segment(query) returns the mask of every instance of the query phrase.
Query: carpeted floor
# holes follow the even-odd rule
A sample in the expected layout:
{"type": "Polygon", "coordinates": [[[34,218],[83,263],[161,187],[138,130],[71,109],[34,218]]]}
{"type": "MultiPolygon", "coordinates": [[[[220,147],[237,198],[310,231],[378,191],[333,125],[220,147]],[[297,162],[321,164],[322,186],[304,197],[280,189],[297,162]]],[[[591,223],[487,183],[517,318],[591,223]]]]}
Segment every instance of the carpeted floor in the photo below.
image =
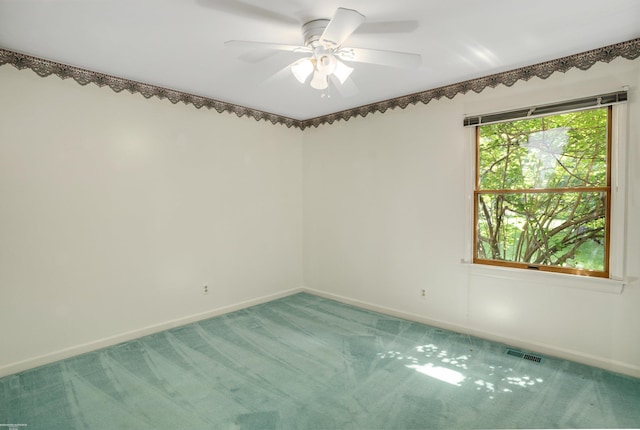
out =
{"type": "Polygon", "coordinates": [[[27,429],[155,429],[386,429],[545,428],[640,428],[640,380],[559,359],[545,358],[539,363],[508,355],[503,345],[399,319],[302,293],[233,313],[167,331],[0,379],[0,424],[27,424],[27,429]]]}

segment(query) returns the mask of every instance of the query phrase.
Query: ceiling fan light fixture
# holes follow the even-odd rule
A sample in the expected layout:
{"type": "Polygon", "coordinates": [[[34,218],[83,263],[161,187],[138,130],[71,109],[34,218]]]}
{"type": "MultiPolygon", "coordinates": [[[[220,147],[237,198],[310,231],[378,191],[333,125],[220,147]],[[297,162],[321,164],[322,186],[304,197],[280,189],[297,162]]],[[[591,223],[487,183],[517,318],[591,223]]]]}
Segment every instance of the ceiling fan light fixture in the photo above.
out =
{"type": "Polygon", "coordinates": [[[306,58],[298,61],[291,66],[291,71],[294,76],[300,83],[304,84],[309,76],[313,73],[314,69],[313,63],[310,58],[306,58]]]}
{"type": "Polygon", "coordinates": [[[324,74],[316,70],[310,83],[310,86],[315,89],[319,90],[323,90],[328,88],[328,82],[327,75],[324,74]]]}
{"type": "Polygon", "coordinates": [[[324,75],[331,75],[335,71],[337,64],[337,59],[330,53],[323,53],[317,57],[316,67],[318,71],[324,75]]]}
{"type": "Polygon", "coordinates": [[[349,77],[353,71],[354,69],[348,66],[342,62],[338,60],[336,60],[336,66],[333,75],[339,80],[341,84],[344,84],[345,82],[349,77]]]}
{"type": "Polygon", "coordinates": [[[225,46],[232,47],[269,49],[304,54],[311,57],[300,59],[283,70],[290,69],[295,78],[304,85],[309,81],[309,77],[313,74],[309,84],[313,89],[324,90],[329,87],[329,78],[342,94],[354,93],[355,84],[349,79],[354,69],[341,61],[373,64],[385,66],[416,69],[421,63],[421,55],[395,51],[386,51],[374,49],[344,47],[343,44],[364,21],[366,17],[354,9],[337,8],[332,19],[318,19],[306,22],[302,27],[304,46],[272,43],[232,40],[225,42],[225,46]]]}

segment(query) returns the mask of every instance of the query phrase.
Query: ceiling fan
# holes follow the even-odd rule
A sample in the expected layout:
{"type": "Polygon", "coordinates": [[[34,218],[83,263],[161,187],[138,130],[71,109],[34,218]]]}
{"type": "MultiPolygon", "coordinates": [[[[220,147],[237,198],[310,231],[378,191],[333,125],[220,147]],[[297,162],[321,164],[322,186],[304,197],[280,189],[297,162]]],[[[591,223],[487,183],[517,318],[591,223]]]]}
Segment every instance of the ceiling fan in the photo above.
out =
{"type": "Polygon", "coordinates": [[[226,47],[246,47],[286,51],[308,55],[287,66],[298,81],[304,85],[311,75],[310,86],[318,90],[328,89],[330,77],[333,83],[342,85],[348,82],[353,68],[344,63],[358,62],[403,68],[418,68],[421,62],[421,56],[416,54],[392,51],[347,47],[342,45],[348,38],[365,20],[365,16],[355,10],[338,7],[332,19],[319,19],[310,21],[301,26],[304,39],[304,46],[260,42],[231,40],[224,43],[226,47]]]}

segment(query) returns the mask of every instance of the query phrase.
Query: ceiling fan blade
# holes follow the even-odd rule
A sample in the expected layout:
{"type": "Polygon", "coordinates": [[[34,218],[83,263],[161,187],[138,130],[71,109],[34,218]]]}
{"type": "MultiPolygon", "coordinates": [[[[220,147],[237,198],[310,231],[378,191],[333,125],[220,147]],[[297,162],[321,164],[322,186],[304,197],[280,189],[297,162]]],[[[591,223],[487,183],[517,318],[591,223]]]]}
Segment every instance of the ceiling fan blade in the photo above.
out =
{"type": "Polygon", "coordinates": [[[284,67],[273,74],[263,81],[262,81],[261,85],[272,85],[278,83],[283,80],[287,79],[291,77],[291,67],[296,64],[300,60],[298,60],[284,67]]]}
{"type": "Polygon", "coordinates": [[[397,21],[375,22],[364,22],[358,29],[358,34],[380,34],[403,33],[410,33],[416,30],[420,26],[417,20],[407,20],[405,21],[397,21]]]}
{"type": "Polygon", "coordinates": [[[280,24],[299,25],[298,20],[289,16],[284,15],[262,7],[250,4],[240,0],[196,0],[202,6],[213,9],[216,11],[227,13],[243,17],[263,21],[270,20],[280,24]]]}
{"type": "Polygon", "coordinates": [[[272,50],[264,50],[250,49],[243,52],[237,56],[237,59],[250,64],[257,64],[262,62],[278,54],[278,51],[272,50]]]}
{"type": "Polygon", "coordinates": [[[342,8],[338,8],[334,16],[329,23],[323,33],[319,41],[332,48],[338,47],[365,21],[365,16],[355,10],[342,8]]]}
{"type": "Polygon", "coordinates": [[[334,54],[344,61],[350,61],[375,64],[393,67],[411,69],[418,68],[421,63],[421,56],[418,54],[407,53],[394,51],[389,51],[358,48],[342,48],[334,54]]]}
{"type": "Polygon", "coordinates": [[[224,42],[225,47],[238,48],[255,48],[260,49],[279,50],[293,52],[307,53],[311,53],[312,49],[302,46],[293,45],[270,43],[250,41],[231,40],[224,42]]]}
{"type": "Polygon", "coordinates": [[[349,98],[355,95],[359,92],[359,88],[357,86],[354,82],[352,78],[348,78],[345,82],[341,84],[338,78],[333,75],[329,77],[333,85],[331,86],[336,89],[340,95],[344,98],[349,98]]]}

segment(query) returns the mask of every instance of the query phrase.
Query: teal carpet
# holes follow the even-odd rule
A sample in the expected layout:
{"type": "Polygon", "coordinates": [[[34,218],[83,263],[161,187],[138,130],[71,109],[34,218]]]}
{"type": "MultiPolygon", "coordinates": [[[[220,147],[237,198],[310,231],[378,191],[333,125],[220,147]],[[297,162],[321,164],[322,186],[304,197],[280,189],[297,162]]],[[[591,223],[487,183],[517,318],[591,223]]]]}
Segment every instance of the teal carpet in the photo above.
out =
{"type": "Polygon", "coordinates": [[[135,340],[0,379],[0,424],[27,424],[26,430],[83,429],[381,429],[550,428],[640,428],[640,380],[559,359],[545,358],[539,363],[507,355],[503,345],[391,317],[306,294],[298,294],[272,302],[135,340]]]}

